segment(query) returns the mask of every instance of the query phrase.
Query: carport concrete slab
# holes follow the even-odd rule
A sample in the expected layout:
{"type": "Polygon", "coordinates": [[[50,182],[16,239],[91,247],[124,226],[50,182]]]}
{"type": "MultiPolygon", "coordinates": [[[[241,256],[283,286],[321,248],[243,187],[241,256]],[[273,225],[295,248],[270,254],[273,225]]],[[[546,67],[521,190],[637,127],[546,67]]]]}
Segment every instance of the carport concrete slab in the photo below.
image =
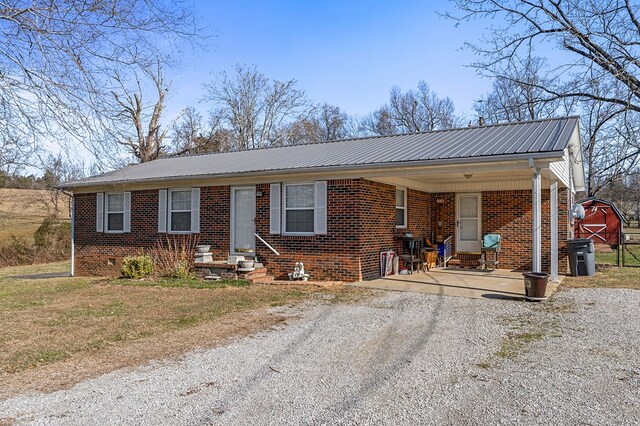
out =
{"type": "MultiPolygon", "coordinates": [[[[348,284],[352,286],[379,289],[425,293],[450,296],[457,296],[475,298],[524,299],[524,280],[521,272],[514,272],[507,270],[480,270],[437,268],[427,272],[419,272],[409,275],[395,275],[377,279],[348,284]]],[[[547,297],[554,293],[560,283],[549,281],[546,292],[547,297]]],[[[564,278],[560,275],[560,281],[564,278]]]]}

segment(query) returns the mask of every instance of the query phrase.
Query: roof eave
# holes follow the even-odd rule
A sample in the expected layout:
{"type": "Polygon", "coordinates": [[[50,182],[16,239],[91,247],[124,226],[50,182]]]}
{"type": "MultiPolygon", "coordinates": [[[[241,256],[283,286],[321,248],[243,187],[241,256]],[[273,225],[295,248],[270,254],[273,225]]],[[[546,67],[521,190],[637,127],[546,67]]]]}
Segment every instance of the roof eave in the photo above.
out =
{"type": "Polygon", "coordinates": [[[529,153],[509,154],[459,158],[402,162],[372,163],[365,164],[330,166],[320,166],[292,169],[280,169],[260,171],[218,174],[186,175],[123,180],[110,180],[86,182],[79,181],[61,185],[60,189],[67,189],[96,187],[108,185],[123,185],[148,182],[152,181],[165,182],[206,179],[279,175],[285,172],[289,174],[301,174],[316,171],[336,172],[349,171],[369,171],[397,167],[421,167],[479,163],[503,162],[523,160],[541,160],[562,158],[565,150],[551,151],[529,153]]]}

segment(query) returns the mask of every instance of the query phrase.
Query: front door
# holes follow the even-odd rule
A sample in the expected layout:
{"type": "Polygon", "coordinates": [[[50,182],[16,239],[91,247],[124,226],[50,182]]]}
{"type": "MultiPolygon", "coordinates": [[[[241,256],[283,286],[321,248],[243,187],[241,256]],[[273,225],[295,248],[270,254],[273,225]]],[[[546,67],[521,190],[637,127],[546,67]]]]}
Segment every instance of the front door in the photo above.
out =
{"type": "Polygon", "coordinates": [[[457,194],[456,199],[456,252],[480,252],[481,248],[481,194],[477,193],[471,193],[467,194],[457,194]]]}
{"type": "Polygon", "coordinates": [[[254,256],[255,251],[255,220],[256,210],[255,187],[232,187],[231,191],[231,254],[254,256]]]}

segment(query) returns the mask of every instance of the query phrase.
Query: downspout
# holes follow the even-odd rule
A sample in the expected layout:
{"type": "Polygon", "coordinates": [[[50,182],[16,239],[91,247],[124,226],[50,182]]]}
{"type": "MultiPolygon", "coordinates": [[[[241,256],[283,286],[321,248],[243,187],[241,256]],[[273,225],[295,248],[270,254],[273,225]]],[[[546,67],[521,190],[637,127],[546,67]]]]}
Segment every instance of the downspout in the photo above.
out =
{"type": "Polygon", "coordinates": [[[70,276],[75,276],[75,198],[72,193],[71,198],[71,261],[70,276]]]}
{"type": "Polygon", "coordinates": [[[70,245],[71,253],[70,276],[75,276],[75,198],[73,192],[68,192],[62,189],[58,189],[63,193],[71,197],[71,241],[70,245]]]}

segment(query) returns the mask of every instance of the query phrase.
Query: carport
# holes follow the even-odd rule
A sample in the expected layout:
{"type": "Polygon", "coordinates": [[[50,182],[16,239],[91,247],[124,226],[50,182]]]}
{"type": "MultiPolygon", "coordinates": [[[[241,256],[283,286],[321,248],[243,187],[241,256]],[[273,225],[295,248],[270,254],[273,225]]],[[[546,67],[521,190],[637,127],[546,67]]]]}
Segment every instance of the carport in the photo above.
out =
{"type": "MultiPolygon", "coordinates": [[[[428,272],[421,272],[408,275],[393,275],[382,278],[354,283],[348,285],[357,287],[388,290],[415,292],[451,296],[476,298],[513,299],[524,299],[524,281],[521,273],[507,270],[481,270],[442,268],[432,270],[428,272]]],[[[549,281],[546,294],[547,297],[554,293],[562,279],[562,275],[557,282],[549,281]]]]}

